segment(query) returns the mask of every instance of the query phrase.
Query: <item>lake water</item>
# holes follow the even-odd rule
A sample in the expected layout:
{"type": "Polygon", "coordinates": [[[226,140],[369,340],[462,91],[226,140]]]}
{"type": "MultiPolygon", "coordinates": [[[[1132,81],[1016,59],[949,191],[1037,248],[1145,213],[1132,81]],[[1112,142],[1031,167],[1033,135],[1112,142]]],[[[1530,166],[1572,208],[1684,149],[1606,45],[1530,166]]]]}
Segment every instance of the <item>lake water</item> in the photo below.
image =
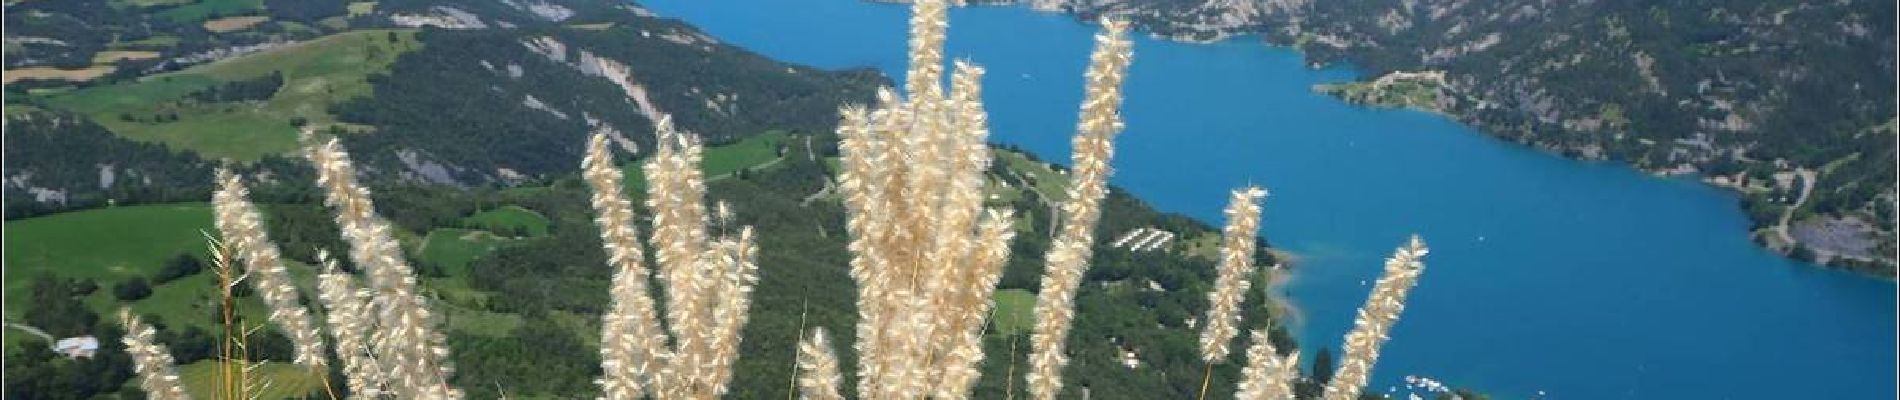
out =
{"type": "MultiPolygon", "coordinates": [[[[1572,161],[1496,140],[1435,114],[1358,108],[1308,90],[1312,84],[1353,79],[1351,69],[1307,70],[1297,53],[1245,39],[1206,46],[1143,39],[1138,40],[1124,110],[1128,129],[1119,139],[1113,181],[1167,211],[1183,212],[1218,225],[1226,191],[1251,182],[1269,187],[1263,226],[1269,241],[1300,256],[1298,272],[1287,289],[1305,314],[1297,332],[1309,355],[1320,346],[1337,347],[1385,258],[1411,232],[1421,233],[1432,247],[1425,273],[1375,370],[1370,392],[1382,392],[1414,373],[1512,398],[1591,399],[1894,399],[1895,284],[1790,262],[1751,245],[1733,195],[1688,180],[1655,178],[1615,164],[1572,161]]],[[[1066,160],[1093,28],[1064,15],[1040,14],[1018,7],[974,7],[952,11],[949,53],[987,66],[985,97],[998,141],[1019,144],[1050,160],[1066,160]]],[[[874,66],[902,79],[907,7],[843,0],[647,1],[653,11],[700,26],[718,38],[778,59],[831,68],[874,66]]]]}

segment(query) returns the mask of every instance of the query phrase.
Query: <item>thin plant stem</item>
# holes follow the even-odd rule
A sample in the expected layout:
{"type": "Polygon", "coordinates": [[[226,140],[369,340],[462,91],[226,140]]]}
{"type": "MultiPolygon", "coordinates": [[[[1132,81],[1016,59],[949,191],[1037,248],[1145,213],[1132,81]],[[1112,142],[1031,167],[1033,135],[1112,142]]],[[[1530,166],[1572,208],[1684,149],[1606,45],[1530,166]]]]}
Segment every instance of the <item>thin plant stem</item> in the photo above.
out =
{"type": "Polygon", "coordinates": [[[1208,387],[1211,379],[1211,373],[1213,365],[1212,363],[1207,363],[1204,369],[1204,374],[1197,399],[1204,400],[1206,397],[1208,391],[1208,387]]]}
{"type": "Polygon", "coordinates": [[[1009,364],[1005,376],[1006,387],[1005,394],[1005,399],[1013,399],[1014,370],[1017,364],[1015,356],[1017,352],[1017,343],[1022,334],[1019,333],[1014,335],[1010,335],[1010,353],[1008,358],[1009,364]]]}
{"type": "Polygon", "coordinates": [[[335,391],[331,383],[329,369],[328,371],[327,367],[322,370],[317,372],[319,375],[326,394],[330,400],[339,400],[340,398],[335,391]]]}
{"type": "MultiPolygon", "coordinates": [[[[794,346],[794,356],[791,368],[789,389],[788,394],[788,400],[796,400],[798,391],[797,387],[798,381],[798,354],[796,346],[794,346]]],[[[801,299],[801,310],[799,326],[795,332],[794,337],[805,332],[807,312],[808,312],[808,298],[801,299]]]]}

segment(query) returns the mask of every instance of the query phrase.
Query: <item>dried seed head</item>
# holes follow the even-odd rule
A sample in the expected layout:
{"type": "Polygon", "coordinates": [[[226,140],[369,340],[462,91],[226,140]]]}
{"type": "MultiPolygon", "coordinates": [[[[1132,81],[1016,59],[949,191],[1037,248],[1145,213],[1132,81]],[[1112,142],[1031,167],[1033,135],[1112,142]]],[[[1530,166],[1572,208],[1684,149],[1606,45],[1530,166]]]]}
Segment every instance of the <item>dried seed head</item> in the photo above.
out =
{"type": "Polygon", "coordinates": [[[1260,206],[1256,202],[1265,195],[1265,191],[1255,186],[1232,192],[1229,205],[1225,212],[1229,222],[1224,229],[1214,290],[1209,293],[1209,308],[1200,340],[1200,348],[1203,361],[1209,363],[1219,363],[1225,360],[1229,352],[1229,344],[1238,333],[1240,322],[1239,308],[1244,294],[1250,287],[1250,279],[1256,269],[1252,263],[1259,225],[1260,206]]]}
{"type": "Polygon", "coordinates": [[[134,369],[140,378],[140,386],[147,394],[149,399],[170,400],[185,400],[190,398],[182,385],[169,350],[162,345],[156,343],[154,329],[144,323],[128,309],[120,311],[120,320],[126,331],[122,341],[133,363],[134,369]]]}
{"type": "Polygon", "coordinates": [[[217,175],[220,186],[213,198],[216,228],[235,256],[241,260],[250,283],[270,310],[269,320],[283,330],[293,345],[295,364],[318,369],[326,364],[323,339],[311,317],[303,305],[298,290],[292,283],[277,246],[270,239],[262,223],[262,215],[248,198],[248,192],[240,177],[221,168],[217,175]]]}
{"type": "Polygon", "coordinates": [[[1325,388],[1323,399],[1332,400],[1355,400],[1369,378],[1374,363],[1377,359],[1382,345],[1389,337],[1390,329],[1399,317],[1410,289],[1415,286],[1424,266],[1421,260],[1429,252],[1422,239],[1414,235],[1386,261],[1383,276],[1377,280],[1364,306],[1359,310],[1354,329],[1346,335],[1338,370],[1325,388]]]}
{"type": "Polygon", "coordinates": [[[1062,388],[1062,369],[1067,363],[1065,344],[1073,318],[1074,297],[1091,252],[1094,230],[1100,215],[1099,203],[1106,193],[1106,184],[1113,151],[1113,138],[1122,128],[1119,116],[1121,84],[1131,57],[1132,44],[1126,37],[1127,22],[1103,19],[1104,32],[1096,36],[1096,44],[1086,76],[1086,90],[1073,147],[1072,163],[1074,171],[1062,210],[1062,221],[1057,238],[1048,251],[1045,272],[1034,313],[1037,319],[1031,340],[1030,369],[1027,378],[1031,395],[1038,400],[1054,399],[1062,388]]]}

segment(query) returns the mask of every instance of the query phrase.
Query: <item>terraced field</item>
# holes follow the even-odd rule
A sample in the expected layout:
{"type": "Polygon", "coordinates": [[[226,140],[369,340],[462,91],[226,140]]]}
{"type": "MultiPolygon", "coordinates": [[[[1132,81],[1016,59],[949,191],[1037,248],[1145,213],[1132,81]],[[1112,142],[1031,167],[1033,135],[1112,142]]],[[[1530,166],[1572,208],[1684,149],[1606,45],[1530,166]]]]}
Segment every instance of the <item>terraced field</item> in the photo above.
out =
{"type": "Polygon", "coordinates": [[[109,65],[102,65],[78,69],[65,69],[50,67],[32,67],[9,70],[5,71],[4,78],[0,79],[0,83],[12,83],[18,81],[31,79],[60,80],[75,82],[82,82],[91,80],[110,73],[116,68],[109,65]]]}

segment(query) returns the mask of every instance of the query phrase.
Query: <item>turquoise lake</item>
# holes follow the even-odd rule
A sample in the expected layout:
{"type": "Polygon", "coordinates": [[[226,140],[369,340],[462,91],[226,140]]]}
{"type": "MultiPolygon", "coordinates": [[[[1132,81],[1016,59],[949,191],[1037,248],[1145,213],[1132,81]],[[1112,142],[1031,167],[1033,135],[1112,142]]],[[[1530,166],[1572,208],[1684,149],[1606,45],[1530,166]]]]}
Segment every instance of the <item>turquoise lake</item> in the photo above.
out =
{"type": "MultiPolygon", "coordinates": [[[[1297,53],[1246,38],[1206,46],[1141,38],[1126,89],[1126,132],[1119,138],[1113,182],[1166,211],[1183,212],[1218,226],[1227,190],[1251,183],[1270,188],[1262,229],[1270,242],[1300,257],[1287,292],[1303,312],[1297,331],[1306,354],[1338,345],[1385,258],[1409,233],[1420,233],[1432,247],[1425,273],[1378,364],[1368,392],[1384,393],[1407,375],[1425,376],[1510,399],[1890,399],[1895,397],[1895,283],[1790,262],[1750,244],[1734,195],[1689,180],[1656,178],[1616,164],[1572,161],[1492,138],[1441,116],[1413,111],[1364,109],[1310,91],[1311,84],[1355,79],[1351,68],[1307,69],[1297,53]]],[[[973,7],[953,10],[948,53],[987,66],[985,95],[997,141],[1018,144],[1048,159],[1066,161],[1093,28],[1064,15],[1036,13],[1020,7],[973,7]]],[[[903,72],[907,7],[845,0],[770,0],[748,1],[662,0],[644,2],[655,12],[700,26],[719,39],[782,60],[830,68],[875,67],[900,80],[903,72]]]]}

